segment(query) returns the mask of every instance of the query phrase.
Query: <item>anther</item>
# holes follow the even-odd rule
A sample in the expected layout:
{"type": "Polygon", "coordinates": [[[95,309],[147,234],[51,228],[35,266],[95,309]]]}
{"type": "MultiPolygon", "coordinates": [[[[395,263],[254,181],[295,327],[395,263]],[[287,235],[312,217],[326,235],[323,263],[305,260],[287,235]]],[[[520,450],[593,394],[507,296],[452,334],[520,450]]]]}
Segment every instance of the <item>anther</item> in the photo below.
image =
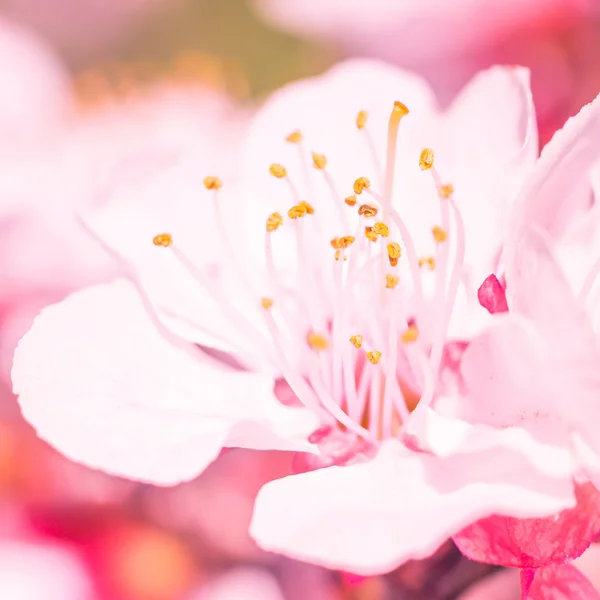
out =
{"type": "Polygon", "coordinates": [[[391,266],[397,266],[399,259],[401,255],[401,249],[400,245],[396,242],[392,242],[387,245],[388,256],[389,260],[391,266]]]}
{"type": "Polygon", "coordinates": [[[379,363],[381,356],[381,352],[377,350],[372,350],[374,351],[369,351],[366,356],[369,361],[374,365],[379,363]]]}
{"type": "Polygon", "coordinates": [[[209,176],[204,179],[204,184],[207,190],[217,190],[221,188],[222,186],[222,182],[220,178],[212,176],[209,176]]]}
{"type": "Polygon", "coordinates": [[[423,170],[428,170],[432,168],[434,163],[434,154],[433,150],[429,148],[426,148],[421,151],[419,162],[419,167],[423,170]]]}
{"type": "Polygon", "coordinates": [[[359,130],[360,130],[364,129],[367,123],[368,118],[368,114],[366,111],[362,110],[358,112],[356,119],[356,125],[359,130]]]}
{"type": "Polygon", "coordinates": [[[362,341],[363,341],[362,335],[358,334],[350,337],[349,341],[355,348],[360,349],[362,345],[362,341]]]}
{"type": "Polygon", "coordinates": [[[289,218],[293,219],[297,219],[306,216],[308,213],[306,207],[301,204],[299,204],[290,208],[287,213],[289,218]]]}
{"type": "Polygon", "coordinates": [[[437,243],[442,243],[446,241],[448,236],[447,233],[442,227],[438,226],[434,226],[432,229],[432,233],[434,241],[437,243]]]}
{"type": "Polygon", "coordinates": [[[283,218],[280,213],[274,212],[267,218],[266,225],[266,230],[269,232],[273,232],[277,230],[283,223],[283,218]]]}
{"type": "Polygon", "coordinates": [[[345,248],[343,249],[348,248],[351,244],[355,242],[355,237],[353,236],[343,236],[338,239],[340,249],[345,248]]]}
{"type": "Polygon", "coordinates": [[[399,276],[391,274],[387,274],[386,277],[386,288],[388,289],[392,289],[396,287],[399,282],[399,276]]]}
{"type": "Polygon", "coordinates": [[[305,201],[301,201],[299,204],[299,206],[301,206],[305,208],[307,213],[311,215],[314,214],[314,209],[312,205],[305,201]]]}
{"type": "Polygon", "coordinates": [[[157,234],[153,239],[154,246],[170,247],[172,243],[172,235],[168,233],[157,234]]]}
{"type": "Polygon", "coordinates": [[[271,175],[277,178],[285,178],[287,175],[287,171],[283,165],[276,163],[272,163],[269,168],[269,171],[271,175]]]}
{"type": "Polygon", "coordinates": [[[302,134],[299,130],[295,130],[286,137],[286,140],[288,143],[299,144],[301,143],[303,139],[303,135],[302,134]]]}
{"type": "Polygon", "coordinates": [[[395,101],[394,104],[393,113],[394,113],[398,114],[400,118],[401,117],[406,115],[410,112],[407,106],[401,102],[399,101],[395,101]]]}
{"type": "Polygon", "coordinates": [[[452,184],[444,184],[439,187],[439,194],[441,198],[446,199],[450,198],[454,192],[454,189],[452,184]]]}
{"type": "Polygon", "coordinates": [[[325,155],[313,152],[312,155],[314,169],[315,168],[319,170],[323,170],[326,167],[327,163],[327,159],[325,155]]]}
{"type": "Polygon", "coordinates": [[[376,242],[378,239],[378,234],[374,231],[373,227],[367,226],[365,228],[365,234],[366,238],[372,242],[376,242]]]}
{"type": "MultiPolygon", "coordinates": [[[[334,256],[336,261],[340,261],[339,260],[341,256],[341,250],[339,249],[335,252],[334,256]]],[[[344,256],[344,261],[345,261],[349,258],[346,256],[344,256]]]]}
{"type": "Polygon", "coordinates": [[[409,325],[402,335],[402,342],[406,344],[413,343],[418,339],[419,335],[418,328],[414,325],[409,325]]]}
{"type": "Polygon", "coordinates": [[[420,268],[428,267],[427,268],[432,271],[435,270],[436,265],[435,258],[433,257],[422,257],[418,259],[418,264],[420,268]]]}
{"type": "Polygon", "coordinates": [[[274,302],[273,299],[267,297],[263,297],[261,300],[261,304],[263,309],[268,310],[272,307],[274,302]]]}
{"type": "Polygon", "coordinates": [[[306,339],[308,344],[311,349],[318,351],[326,350],[329,345],[327,339],[323,335],[313,332],[309,332],[306,339]]]}
{"type": "Polygon", "coordinates": [[[367,218],[371,218],[376,216],[379,210],[375,207],[367,204],[364,204],[359,207],[358,212],[359,215],[364,217],[367,218]]]}
{"type": "Polygon", "coordinates": [[[370,180],[365,177],[360,177],[355,180],[353,187],[354,191],[356,195],[360,195],[366,189],[370,188],[370,180]]]}
{"type": "Polygon", "coordinates": [[[357,202],[356,195],[352,195],[345,198],[344,202],[349,206],[355,206],[357,202]]]}
{"type": "Polygon", "coordinates": [[[388,237],[389,235],[389,228],[385,223],[381,222],[376,222],[373,226],[373,232],[384,237],[388,237]]]}

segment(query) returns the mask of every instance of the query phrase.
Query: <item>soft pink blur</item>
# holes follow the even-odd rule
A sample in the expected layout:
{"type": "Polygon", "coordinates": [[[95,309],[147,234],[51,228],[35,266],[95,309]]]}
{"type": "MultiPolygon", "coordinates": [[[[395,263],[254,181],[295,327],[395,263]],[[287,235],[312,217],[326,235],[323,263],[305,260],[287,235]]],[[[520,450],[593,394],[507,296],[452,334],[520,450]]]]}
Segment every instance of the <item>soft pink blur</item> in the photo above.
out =
{"type": "Polygon", "coordinates": [[[333,0],[328,2],[284,0],[255,0],[261,12],[270,22],[310,37],[327,39],[338,43],[346,53],[379,57],[419,72],[428,79],[443,102],[448,102],[475,72],[494,64],[516,64],[529,67],[532,71],[532,81],[542,140],[547,141],[554,130],[561,126],[565,119],[594,97],[600,85],[600,23],[593,0],[465,0],[450,2],[443,0],[414,1],[410,0],[333,0]]]}
{"type": "Polygon", "coordinates": [[[178,0],[4,0],[2,7],[5,14],[16,21],[32,28],[51,43],[72,56],[77,61],[96,55],[108,49],[143,27],[150,19],[155,18],[176,4],[178,0]]]}

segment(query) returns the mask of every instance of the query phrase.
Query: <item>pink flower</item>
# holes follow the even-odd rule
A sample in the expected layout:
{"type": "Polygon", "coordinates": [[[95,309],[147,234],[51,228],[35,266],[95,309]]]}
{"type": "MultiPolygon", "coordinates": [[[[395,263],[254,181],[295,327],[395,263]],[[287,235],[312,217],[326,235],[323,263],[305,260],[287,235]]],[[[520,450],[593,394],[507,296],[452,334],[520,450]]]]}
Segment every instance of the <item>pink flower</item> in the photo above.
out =
{"type": "MultiPolygon", "coordinates": [[[[244,170],[240,178],[203,177],[194,159],[124,177],[107,207],[85,218],[88,229],[128,267],[132,279],[89,288],[42,312],[16,351],[12,378],[24,414],[41,436],[71,458],[112,473],[165,485],[194,478],[226,447],[291,450],[320,454],[320,460],[296,461],[302,473],[267,483],[258,496],[250,532],[263,548],[363,575],[388,570],[408,559],[428,556],[450,535],[492,513],[521,518],[545,516],[575,505],[571,463],[558,451],[524,433],[475,427],[456,418],[459,380],[455,365],[467,341],[493,318],[476,301],[479,284],[514,245],[512,223],[523,214],[522,202],[557,205],[567,185],[578,183],[569,170],[574,155],[583,167],[595,157],[578,155],[600,132],[600,112],[596,103],[573,120],[537,162],[537,139],[527,76],[523,70],[496,68],[475,78],[446,112],[440,110],[426,85],[418,78],[374,62],[349,62],[319,78],[290,85],[273,95],[253,120],[244,147],[244,170]]],[[[583,209],[590,200],[584,192],[572,204],[583,209]]]]}
{"type": "Polygon", "coordinates": [[[444,0],[379,0],[367,2],[363,0],[308,0],[300,3],[293,0],[254,0],[260,13],[270,22],[297,33],[338,43],[347,54],[378,57],[420,73],[430,81],[439,97],[448,102],[477,71],[495,64],[520,64],[531,69],[534,95],[544,143],[566,119],[596,95],[600,82],[597,76],[600,55],[596,3],[592,0],[460,0],[449,3],[444,0]]]}

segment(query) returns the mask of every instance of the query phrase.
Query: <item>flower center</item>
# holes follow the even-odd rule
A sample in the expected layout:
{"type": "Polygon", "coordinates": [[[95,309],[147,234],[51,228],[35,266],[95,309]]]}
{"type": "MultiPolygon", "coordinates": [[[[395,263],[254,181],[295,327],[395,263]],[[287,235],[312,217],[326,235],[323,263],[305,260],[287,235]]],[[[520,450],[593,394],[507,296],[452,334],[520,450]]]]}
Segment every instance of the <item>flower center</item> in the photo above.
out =
{"type": "MultiPolygon", "coordinates": [[[[269,169],[271,176],[288,186],[293,202],[287,213],[274,212],[266,218],[264,243],[267,275],[272,292],[260,300],[270,340],[256,331],[226,299],[219,298],[243,334],[252,338],[286,380],[301,402],[327,420],[335,419],[341,427],[373,441],[399,434],[418,402],[429,403],[433,398],[451,312],[460,280],[464,251],[464,228],[451,185],[444,184],[435,167],[434,150],[427,148],[416,158],[422,171],[430,173],[437,192],[439,211],[431,233],[436,248],[433,256],[419,256],[408,226],[393,204],[399,126],[409,112],[404,104],[395,102],[389,119],[385,167],[381,169],[368,127],[368,113],[360,111],[355,122],[371,151],[383,186],[378,192],[367,177],[356,178],[351,195],[344,197],[338,192],[325,155],[307,151],[301,131],[293,131],[285,140],[298,147],[305,177],[314,176],[323,177],[331,198],[301,198],[286,166],[274,162],[269,169]],[[274,239],[287,233],[295,239],[297,261],[291,274],[275,267],[274,239]],[[327,240],[321,214],[322,202],[332,202],[338,215],[339,235],[327,240]]],[[[168,233],[155,236],[154,244],[171,248],[197,279],[202,277],[177,247],[168,233]]],[[[209,176],[204,185],[217,195],[221,181],[209,176]]]]}

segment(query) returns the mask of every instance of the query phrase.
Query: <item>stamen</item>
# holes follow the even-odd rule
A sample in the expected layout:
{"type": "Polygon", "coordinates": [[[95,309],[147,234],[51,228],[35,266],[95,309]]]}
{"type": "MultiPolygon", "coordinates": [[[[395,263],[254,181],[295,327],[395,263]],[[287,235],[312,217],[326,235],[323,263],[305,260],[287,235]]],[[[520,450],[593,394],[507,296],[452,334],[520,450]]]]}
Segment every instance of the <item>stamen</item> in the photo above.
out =
{"type": "Polygon", "coordinates": [[[325,168],[327,164],[327,159],[325,155],[313,152],[312,155],[313,165],[315,169],[321,170],[325,169],[325,168]]]}
{"type": "Polygon", "coordinates": [[[356,241],[354,236],[347,235],[349,236],[343,236],[338,239],[339,244],[341,249],[342,248],[347,248],[356,241]]]}
{"type": "Polygon", "coordinates": [[[360,177],[356,179],[353,185],[353,188],[356,195],[360,195],[366,189],[370,188],[370,180],[365,177],[360,177]]]}
{"type": "Polygon", "coordinates": [[[287,143],[299,144],[302,142],[303,138],[301,131],[297,130],[289,134],[286,138],[287,143]]]}
{"type": "Polygon", "coordinates": [[[399,276],[392,274],[386,274],[386,288],[388,289],[392,289],[396,287],[399,282],[399,276]]]}
{"type": "Polygon", "coordinates": [[[161,246],[166,248],[172,245],[173,240],[171,234],[167,233],[157,234],[153,239],[154,246],[161,246]]]}
{"type": "Polygon", "coordinates": [[[381,222],[376,222],[373,226],[372,228],[374,233],[375,233],[382,236],[383,237],[388,237],[389,235],[389,228],[385,223],[381,222]]]}
{"type": "Polygon", "coordinates": [[[432,234],[435,242],[437,243],[441,243],[446,241],[448,236],[447,232],[441,227],[439,226],[434,226],[432,229],[432,234]]]}
{"type": "Polygon", "coordinates": [[[454,188],[452,184],[444,184],[439,186],[439,194],[441,198],[446,199],[450,198],[453,194],[454,192],[454,188]]]}
{"type": "Polygon", "coordinates": [[[316,351],[321,351],[325,350],[329,347],[329,343],[325,336],[312,331],[307,334],[306,341],[310,348],[316,351]]]}
{"type": "Polygon", "coordinates": [[[207,190],[219,190],[222,186],[222,182],[220,178],[219,177],[211,176],[207,176],[204,180],[204,184],[207,190]]]}
{"type": "Polygon", "coordinates": [[[364,217],[367,218],[371,218],[376,216],[378,212],[377,208],[371,205],[365,204],[364,204],[359,207],[358,212],[359,215],[364,217]]]}
{"type": "Polygon", "coordinates": [[[400,245],[396,242],[392,242],[387,245],[388,256],[389,260],[391,266],[397,266],[399,259],[401,255],[401,249],[400,245]]]}
{"type": "Polygon", "coordinates": [[[356,195],[352,195],[347,197],[346,197],[344,201],[348,206],[355,206],[357,202],[356,195]]]}
{"type": "Polygon", "coordinates": [[[261,304],[263,309],[268,310],[272,307],[274,303],[273,299],[267,297],[263,297],[261,300],[261,304]]]}
{"type": "Polygon", "coordinates": [[[362,345],[363,340],[362,335],[358,334],[350,337],[350,342],[356,349],[360,349],[362,345]]]}
{"type": "Polygon", "coordinates": [[[367,226],[365,228],[365,234],[366,238],[372,242],[376,242],[378,239],[378,234],[374,232],[373,227],[367,226]]]}
{"type": "Polygon", "coordinates": [[[309,203],[305,201],[301,201],[299,204],[299,206],[301,206],[306,209],[307,214],[311,214],[310,215],[314,214],[314,208],[309,203]]]}
{"type": "MultiPolygon", "coordinates": [[[[366,356],[369,361],[373,364],[378,364],[381,358],[382,354],[379,350],[373,350],[368,352],[366,356]]],[[[376,401],[376,399],[372,398],[371,397],[371,401],[376,401]]]]}
{"type": "Polygon", "coordinates": [[[406,329],[401,338],[403,343],[407,344],[416,342],[419,336],[418,328],[413,324],[406,329]]]}
{"type": "Polygon", "coordinates": [[[430,256],[428,257],[422,257],[418,259],[418,264],[420,268],[424,268],[425,267],[429,269],[431,271],[435,270],[436,266],[436,262],[434,257],[430,256]]]}
{"type": "Polygon", "coordinates": [[[308,214],[308,210],[307,210],[306,206],[302,205],[301,203],[290,208],[287,213],[289,218],[294,219],[302,218],[308,214]]]}
{"type": "Polygon", "coordinates": [[[283,218],[280,213],[274,211],[267,219],[266,224],[266,228],[267,232],[273,232],[277,230],[283,223],[283,218]]]}
{"type": "Polygon", "coordinates": [[[421,151],[419,162],[419,167],[423,170],[428,170],[432,168],[434,163],[434,154],[433,150],[429,148],[426,148],[421,151]]]}
{"type": "Polygon", "coordinates": [[[357,114],[356,121],[356,125],[359,130],[360,130],[364,129],[367,123],[368,118],[368,114],[366,111],[362,110],[357,114]]]}
{"type": "Polygon", "coordinates": [[[285,167],[278,163],[274,163],[270,165],[269,170],[270,173],[273,177],[281,179],[287,177],[287,171],[285,167]]]}
{"type": "MultiPolygon", "coordinates": [[[[336,261],[339,261],[341,256],[341,250],[336,250],[335,254],[334,255],[336,261]]],[[[343,260],[346,261],[348,260],[348,256],[344,255],[343,260]]]]}

